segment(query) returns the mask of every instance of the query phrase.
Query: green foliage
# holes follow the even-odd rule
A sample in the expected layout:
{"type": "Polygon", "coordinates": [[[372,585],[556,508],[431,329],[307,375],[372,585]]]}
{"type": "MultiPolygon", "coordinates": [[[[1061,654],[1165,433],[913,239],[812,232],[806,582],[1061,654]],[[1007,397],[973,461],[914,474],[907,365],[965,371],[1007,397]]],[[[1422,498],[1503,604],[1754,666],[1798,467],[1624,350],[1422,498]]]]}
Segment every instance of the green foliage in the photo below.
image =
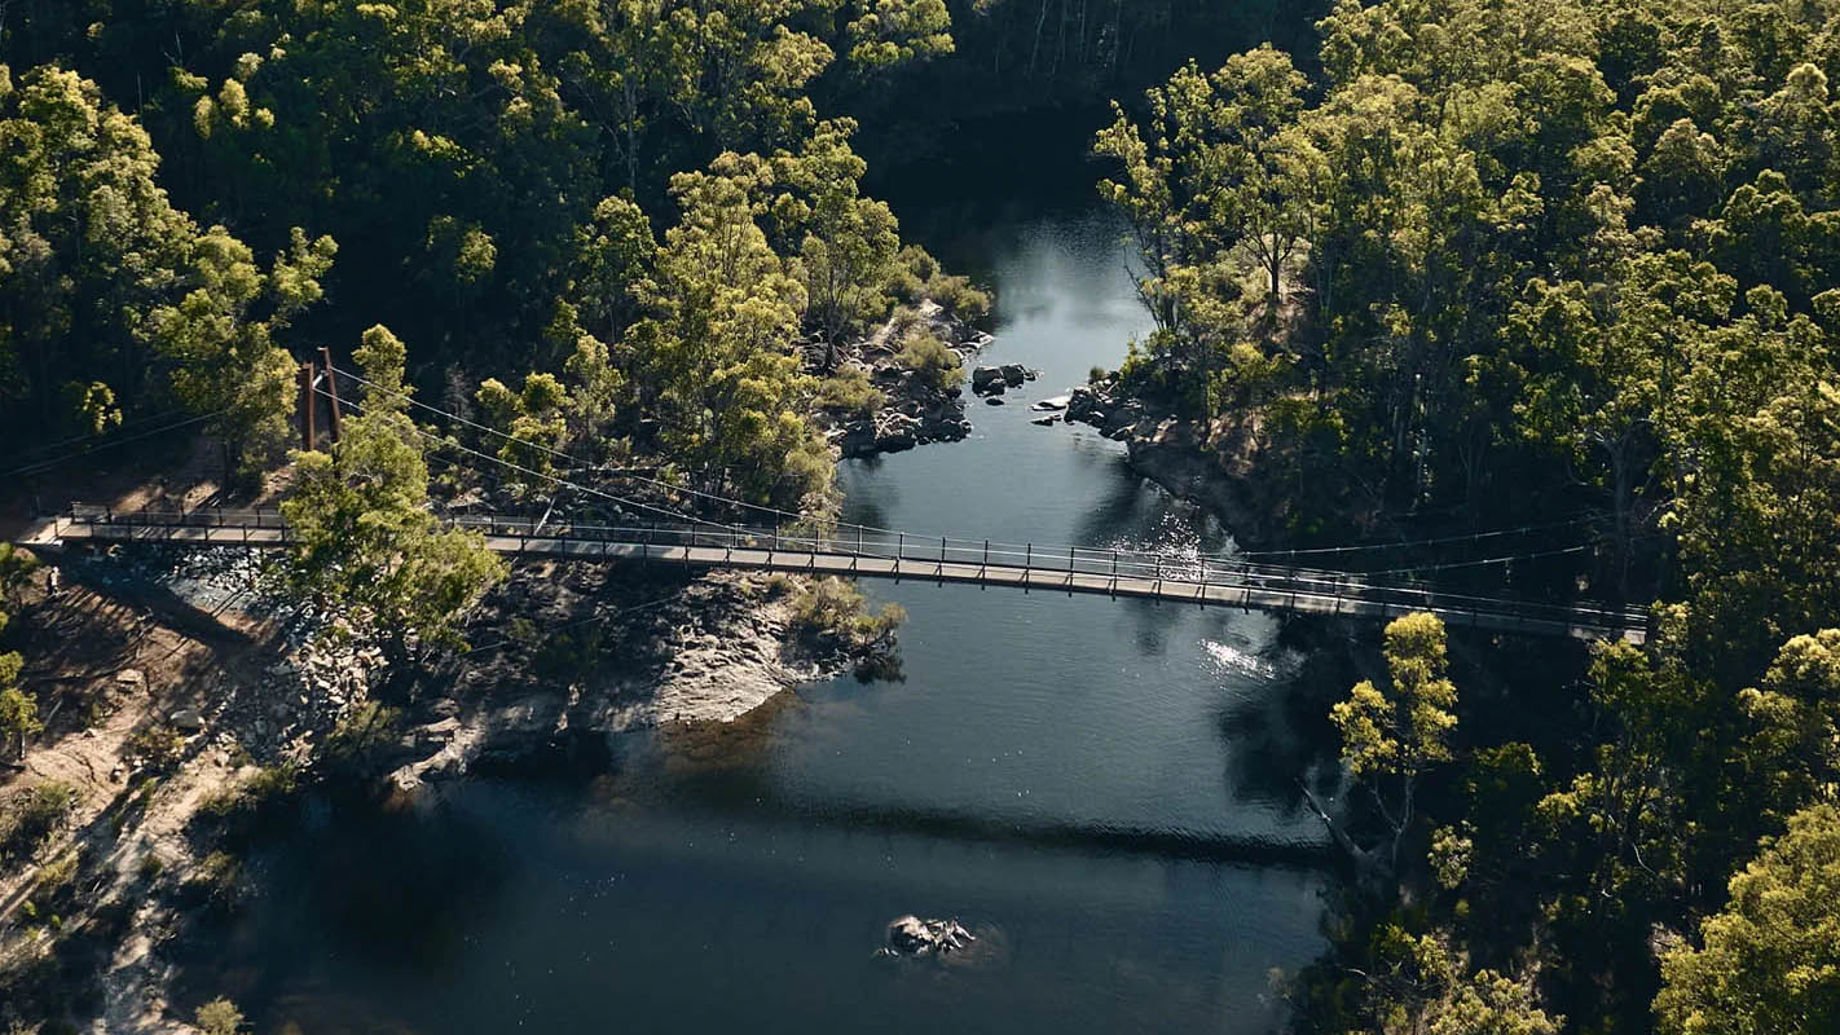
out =
{"type": "Polygon", "coordinates": [[[198,239],[182,282],[192,286],[177,303],[157,308],[149,316],[150,333],[158,351],[177,364],[172,380],[176,396],[195,412],[214,414],[215,427],[243,459],[241,475],[252,480],[267,463],[279,457],[286,442],[295,405],[294,362],[274,340],[296,314],[323,296],[319,280],[330,267],[337,247],[329,236],[311,240],[295,227],[288,248],[265,274],[255,263],[251,250],[220,227],[213,227],[198,239]],[[266,314],[264,319],[253,318],[258,307],[266,314]]]}
{"type": "Polygon", "coordinates": [[[815,397],[816,404],[821,408],[860,418],[870,416],[882,406],[885,400],[884,395],[870,383],[867,371],[858,366],[842,367],[835,373],[820,382],[815,397]]]}
{"type": "Polygon", "coordinates": [[[401,735],[402,718],[399,709],[368,699],[342,714],[325,745],[325,751],[328,757],[350,767],[361,768],[375,755],[394,746],[401,735]]]}
{"type": "Polygon", "coordinates": [[[224,913],[234,908],[242,894],[244,869],[242,861],[228,851],[216,850],[206,855],[185,875],[184,888],[188,894],[215,912],[224,913]]]}
{"type": "Polygon", "coordinates": [[[22,664],[22,657],[16,652],[0,654],[0,742],[6,743],[14,757],[23,757],[26,741],[43,730],[43,721],[39,718],[36,696],[15,686],[22,664]]]}
{"type": "Polygon", "coordinates": [[[245,1018],[238,1008],[227,998],[219,997],[199,1007],[195,1015],[195,1024],[204,1035],[234,1035],[243,1029],[245,1018]]]}
{"type": "Polygon", "coordinates": [[[47,781],[11,795],[0,808],[0,857],[15,860],[27,858],[38,851],[58,833],[71,815],[80,799],[79,791],[71,785],[55,781],[47,781]]]}
{"type": "Polygon", "coordinates": [[[232,785],[213,793],[199,803],[199,812],[221,822],[245,821],[292,796],[300,786],[300,771],[291,762],[265,767],[232,785]]]}
{"type": "Polygon", "coordinates": [[[1350,1029],[1390,1035],[1557,1035],[1564,1021],[1541,1010],[1529,983],[1486,968],[1470,973],[1466,956],[1436,934],[1415,935],[1394,919],[1380,924],[1363,948],[1348,989],[1350,1029]]]}
{"type": "Polygon", "coordinates": [[[343,436],[330,455],[313,451],[296,455],[297,488],[281,507],[292,532],[286,576],[297,591],[340,608],[363,635],[380,642],[394,665],[416,664],[436,649],[460,644],[459,623],[467,611],[506,574],[505,564],[487,549],[478,533],[443,528],[428,508],[428,474],[424,454],[424,436],[407,414],[404,346],[386,328],[372,327],[354,357],[373,386],[359,412],[345,420],[343,436]]]}
{"type": "MultiPolygon", "coordinates": [[[[412,0],[357,4],[176,0],[153,16],[104,5],[77,17],[64,7],[35,5],[0,27],[23,58],[57,57],[132,97],[144,123],[108,107],[95,83],[49,65],[7,77],[0,117],[17,147],[5,175],[0,298],[0,402],[0,428],[41,436],[112,427],[165,404],[168,389],[230,440],[250,481],[282,443],[293,400],[289,340],[302,309],[327,295],[341,307],[328,326],[388,324],[440,349],[427,360],[508,376],[565,365],[569,394],[560,412],[511,415],[503,429],[527,442],[576,441],[596,460],[657,448],[696,478],[784,505],[829,501],[828,451],[803,422],[812,386],[796,367],[801,331],[834,347],[886,311],[901,240],[888,206],[861,193],[864,161],[852,151],[853,120],[821,118],[811,92],[826,76],[862,89],[864,77],[952,52],[951,15],[942,0],[753,0],[576,2],[412,0]],[[772,262],[753,244],[717,261],[735,199],[692,184],[737,179],[772,262]],[[165,197],[165,185],[215,225],[203,232],[165,197]],[[363,243],[333,268],[334,237],[363,243]],[[711,352],[685,336],[715,328],[711,352]],[[652,437],[653,408],[664,410],[666,435],[652,437]],[[509,343],[542,341],[534,357],[509,343]],[[652,226],[676,228],[661,247],[652,226]]],[[[970,313],[981,302],[967,284],[945,280],[941,299],[970,313]]],[[[542,454],[515,441],[505,448],[521,464],[542,454]]]]}
{"type": "Polygon", "coordinates": [[[898,365],[913,372],[913,376],[930,388],[937,390],[948,390],[960,388],[966,380],[966,374],[958,354],[930,334],[924,333],[910,336],[894,359],[898,365]]]}
{"type": "MultiPolygon", "coordinates": [[[[1354,947],[1389,909],[1410,907],[1414,931],[1476,940],[1480,959],[1525,950],[1551,961],[1539,989],[1585,1030],[1639,1030],[1650,1021],[1654,933],[1719,907],[1717,890],[1758,841],[1836,789],[1835,614],[1840,612],[1840,314],[1834,76],[1840,13],[1831,3],[1677,4],[1567,0],[1338,0],[1321,23],[1314,83],[1283,55],[1260,48],[1209,71],[1189,63],[1099,134],[1095,147],[1115,168],[1103,191],[1126,217],[1142,259],[1140,293],[1155,325],[1121,368],[1118,391],[1155,409],[1203,420],[1269,477],[1293,476],[1291,527],[1343,531],[1350,517],[1502,528],[1587,513],[1590,525],[1564,534],[1579,552],[1502,576],[1528,592],[1542,577],[1624,600],[1661,599],[1647,645],[1599,645],[1573,721],[1541,706],[1542,722],[1507,727],[1530,741],[1460,752],[1442,651],[1389,642],[1390,689],[1363,683],[1333,711],[1347,763],[1398,840],[1410,822],[1413,779],[1433,766],[1462,766],[1462,794],[1428,799],[1429,857],[1394,869],[1397,885],[1363,894],[1338,951],[1375,963],[1354,947]]],[[[1716,982],[1695,978],[1700,1003],[1657,1007],[1670,1031],[1818,1030],[1821,1007],[1775,1015],[1788,996],[1709,999],[1716,982]]],[[[1391,1023],[1379,1010],[1352,1021],[1329,1010],[1317,1023],[1367,1031],[1391,1023]]],[[[1776,982],[1814,989],[1821,962],[1776,982]]]]}
{"type": "Polygon", "coordinates": [[[70,71],[48,66],[28,71],[0,94],[0,138],[10,143],[0,174],[0,325],[8,329],[0,344],[0,429],[27,443],[77,432],[95,434],[121,422],[127,409],[144,408],[163,386],[151,374],[164,369],[181,404],[212,417],[214,428],[241,452],[248,472],[273,456],[292,409],[292,363],[277,342],[293,317],[322,296],[319,282],[336,250],[331,238],[310,239],[297,228],[267,271],[256,265],[250,248],[220,226],[201,232],[155,180],[161,160],[143,126],[104,101],[96,84],[70,71]]]}
{"type": "Polygon", "coordinates": [[[832,465],[828,447],[806,419],[815,381],[801,371],[793,343],[806,297],[803,287],[772,249],[753,212],[772,178],[770,166],[757,157],[728,154],[718,159],[707,173],[682,174],[672,184],[682,210],[682,222],[668,231],[657,260],[655,277],[641,285],[641,298],[652,314],[631,328],[625,342],[637,360],[636,377],[640,409],[657,413],[662,425],[661,439],[669,452],[710,481],[759,502],[794,507],[830,492],[832,465]]]}
{"type": "MultiPolygon", "coordinates": [[[[531,488],[547,487],[548,479],[540,477],[553,471],[555,455],[568,445],[569,415],[576,407],[562,383],[553,374],[533,373],[526,376],[521,390],[514,393],[494,377],[483,382],[474,397],[485,423],[500,433],[493,436],[481,435],[480,448],[494,450],[501,459],[524,470],[509,470],[513,479],[531,488]]],[[[584,337],[581,343],[591,351],[577,366],[589,378],[597,373],[593,339],[584,337]]]]}
{"type": "MultiPolygon", "coordinates": [[[[815,327],[827,344],[834,346],[846,332],[885,312],[889,303],[882,291],[891,274],[900,244],[897,222],[885,203],[859,196],[858,184],[867,167],[848,145],[857,124],[848,119],[820,122],[797,155],[781,151],[771,162],[774,195],[770,205],[781,254],[798,256],[806,297],[805,322],[815,327]]],[[[833,351],[826,368],[836,366],[833,351]]]]}
{"type": "Polygon", "coordinates": [[[852,649],[860,650],[888,643],[899,625],[905,621],[905,611],[897,604],[885,604],[878,611],[870,612],[862,593],[849,581],[832,575],[809,581],[794,593],[790,602],[793,625],[800,635],[817,640],[840,640],[852,649]]]}
{"type": "Polygon", "coordinates": [[[184,757],[186,739],[172,724],[156,722],[137,729],[123,743],[124,753],[139,760],[139,765],[143,770],[154,773],[163,773],[172,771],[184,757]]]}
{"type": "Polygon", "coordinates": [[[1446,648],[1444,624],[1432,614],[1417,613],[1394,620],[1385,629],[1385,656],[1391,679],[1390,691],[1384,691],[1365,679],[1352,688],[1349,698],[1333,705],[1329,716],[1342,736],[1342,759],[1352,773],[1364,781],[1382,815],[1393,831],[1392,860],[1396,866],[1401,841],[1415,820],[1416,787],[1420,776],[1430,766],[1451,759],[1447,737],[1456,724],[1456,688],[1446,675],[1446,648]],[[1396,784],[1396,790],[1384,795],[1379,787],[1386,779],[1396,784]]]}
{"type": "MultiPolygon", "coordinates": [[[[0,603],[13,601],[39,566],[39,561],[28,552],[9,543],[0,543],[0,603]]],[[[0,610],[0,630],[4,630],[6,622],[4,610],[0,610]]]]}
{"type": "Polygon", "coordinates": [[[1701,1035],[1831,1031],[1840,1025],[1840,896],[1840,812],[1823,803],[1789,817],[1786,834],[1765,841],[1757,858],[1730,880],[1730,903],[1700,926],[1700,945],[1682,945],[1668,952],[1661,963],[1665,984],[1654,1005],[1661,1032],[1701,1035]]]}
{"type": "Polygon", "coordinates": [[[935,258],[918,245],[909,245],[900,249],[889,275],[888,290],[897,298],[911,305],[930,299],[961,319],[974,324],[983,322],[989,315],[992,300],[987,293],[974,287],[967,277],[946,273],[935,258]]]}

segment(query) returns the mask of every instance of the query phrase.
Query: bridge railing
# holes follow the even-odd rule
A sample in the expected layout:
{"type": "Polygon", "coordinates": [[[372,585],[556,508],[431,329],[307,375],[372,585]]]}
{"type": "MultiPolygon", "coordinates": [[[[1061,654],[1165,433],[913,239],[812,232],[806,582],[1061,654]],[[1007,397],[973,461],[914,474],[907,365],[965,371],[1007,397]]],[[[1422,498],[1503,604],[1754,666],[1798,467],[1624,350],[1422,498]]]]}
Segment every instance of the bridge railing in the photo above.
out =
{"type": "Polygon", "coordinates": [[[828,532],[740,525],[706,526],[662,524],[594,525],[498,518],[468,518],[454,523],[490,535],[534,541],[636,542],[641,548],[751,550],[769,553],[842,556],[898,562],[902,574],[923,579],[931,566],[1025,569],[1043,581],[1030,584],[1051,587],[1054,575],[1094,577],[1165,584],[1167,597],[1179,598],[1181,586],[1193,589],[1199,599],[1210,589],[1244,589],[1269,596],[1276,594],[1371,605],[1391,613],[1422,609],[1453,616],[1508,612],[1531,621],[1597,626],[1618,630],[1644,627],[1648,612],[1586,603],[1566,604],[1469,595],[1424,586],[1371,581],[1356,573],[1291,567],[1183,553],[1083,547],[1041,547],[1030,544],[893,533],[850,526],[828,532]]]}
{"type": "MultiPolygon", "coordinates": [[[[1644,628],[1647,611],[1584,603],[1564,604],[1461,594],[1422,584],[1371,579],[1356,573],[1269,564],[1195,552],[1056,546],[910,534],[848,525],[826,530],[761,526],[675,523],[597,524],[488,516],[449,517],[453,526],[529,544],[556,542],[616,543],[644,559],[675,550],[686,561],[696,551],[723,550],[725,562],[748,562],[747,553],[762,554],[767,564],[785,568],[784,555],[827,556],[893,562],[894,573],[904,577],[944,576],[950,566],[956,579],[968,569],[1024,570],[1029,587],[1052,588],[1056,576],[1094,588],[1091,581],[1151,583],[1158,597],[1233,604],[1235,592],[1247,606],[1267,606],[1283,600],[1333,602],[1334,608],[1390,615],[1422,610],[1453,618],[1488,616],[1538,623],[1619,631],[1644,628]]],[[[232,542],[288,542],[287,524],[276,507],[187,509],[167,504],[122,511],[73,503],[65,519],[85,525],[95,538],[167,538],[177,529],[239,529],[232,542]]]]}

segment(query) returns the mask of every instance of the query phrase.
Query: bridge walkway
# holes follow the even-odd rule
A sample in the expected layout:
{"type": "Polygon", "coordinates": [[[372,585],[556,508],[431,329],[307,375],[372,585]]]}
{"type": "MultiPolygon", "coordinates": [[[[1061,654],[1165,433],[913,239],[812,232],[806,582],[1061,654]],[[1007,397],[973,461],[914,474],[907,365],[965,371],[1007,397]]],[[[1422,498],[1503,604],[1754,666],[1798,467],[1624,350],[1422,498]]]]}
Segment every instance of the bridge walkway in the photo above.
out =
{"type": "MultiPolygon", "coordinates": [[[[452,518],[453,525],[479,531],[488,547],[499,553],[592,561],[622,561],[974,585],[1002,588],[1349,617],[1382,621],[1413,612],[1435,613],[1449,625],[1529,635],[1622,639],[1640,644],[1646,637],[1648,612],[1586,604],[1561,604],[1449,593],[1427,585],[1370,580],[1357,573],[1257,564],[1221,557],[921,537],[853,528],[843,533],[717,525],[586,526],[490,516],[452,518]]],[[[39,521],[25,542],[155,542],[174,546],[280,548],[291,542],[285,522],[274,509],[147,510],[122,513],[78,505],[63,515],[39,521]]]]}

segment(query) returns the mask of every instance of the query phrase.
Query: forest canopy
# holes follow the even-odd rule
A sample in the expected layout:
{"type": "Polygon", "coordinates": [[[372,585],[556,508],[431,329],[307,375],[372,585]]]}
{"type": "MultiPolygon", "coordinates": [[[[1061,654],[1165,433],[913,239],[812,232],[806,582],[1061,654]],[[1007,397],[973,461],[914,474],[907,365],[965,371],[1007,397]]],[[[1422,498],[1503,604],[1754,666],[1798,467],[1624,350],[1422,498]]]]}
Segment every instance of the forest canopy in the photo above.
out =
{"type": "MultiPolygon", "coordinates": [[[[1409,780],[1436,788],[1413,833],[1393,791],[1373,794],[1372,825],[1418,848],[1354,901],[1336,953],[1295,989],[1305,1026],[1394,1031],[1544,1030],[1559,1015],[1586,1030],[1825,1031],[1840,989],[1832,963],[1833,899],[1817,854],[1832,838],[1840,534],[1840,171],[1832,80],[1840,71],[1840,4],[1809,0],[1741,3],[1553,0],[1340,0],[1322,21],[1314,63],[1265,46],[1208,66],[1191,61],[1096,137],[1113,171],[1101,189],[1127,219],[1143,263],[1139,292],[1155,324],[1119,373],[1117,391],[1203,427],[1207,444],[1296,489],[1290,516],[1298,539],[1402,528],[1478,529],[1570,521],[1589,535],[1565,576],[1608,597],[1660,601],[1647,646],[1601,645],[1563,734],[1493,743],[1464,722],[1442,761],[1420,750],[1409,780]],[[1465,961],[1517,977],[1526,1008],[1488,1020],[1462,1002],[1465,961]]],[[[1395,773],[1404,763],[1374,755],[1433,713],[1385,721],[1394,700],[1366,682],[1335,713],[1353,773],[1395,773]]]]}
{"type": "MultiPolygon", "coordinates": [[[[1,235],[0,428],[25,450],[179,412],[208,417],[241,452],[246,479],[277,458],[294,404],[289,357],[330,341],[344,355],[367,326],[387,325],[409,345],[411,374],[438,372],[448,380],[581,375],[551,417],[521,415],[546,444],[637,438],[684,470],[763,500],[794,507],[829,486],[828,458],[807,418],[820,383],[800,360],[814,340],[834,364],[835,342],[886,316],[908,269],[894,215],[858,189],[866,167],[850,146],[856,123],[820,115],[814,96],[826,76],[859,80],[952,51],[949,14],[940,0],[541,3],[462,0],[338,3],[92,0],[13,5],[0,27],[9,66],[0,99],[5,155],[1,235]]],[[[464,411],[474,392],[463,388],[438,401],[464,411]]]]}

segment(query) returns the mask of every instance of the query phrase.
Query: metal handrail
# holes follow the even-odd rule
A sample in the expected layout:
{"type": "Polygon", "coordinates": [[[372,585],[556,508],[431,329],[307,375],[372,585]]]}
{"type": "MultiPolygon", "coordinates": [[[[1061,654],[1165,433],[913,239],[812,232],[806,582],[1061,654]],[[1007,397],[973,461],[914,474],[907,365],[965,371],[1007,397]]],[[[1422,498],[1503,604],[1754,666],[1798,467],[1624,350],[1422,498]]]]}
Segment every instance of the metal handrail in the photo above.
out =
{"type": "MultiPolygon", "coordinates": [[[[1115,588],[1117,579],[1155,580],[1159,587],[1165,582],[1197,592],[1190,598],[1213,603],[1206,589],[1241,590],[1241,601],[1251,601],[1254,591],[1334,601],[1338,612],[1344,603],[1472,617],[1485,607],[1496,617],[1623,629],[1647,626],[1647,609],[1612,608],[1590,602],[1571,604],[1469,595],[1418,584],[1368,581],[1355,572],[1275,565],[1233,558],[1073,546],[1047,556],[1037,544],[910,536],[842,525],[855,535],[842,536],[809,529],[767,526],[659,523],[603,525],[551,521],[539,528],[536,521],[495,515],[447,517],[447,524],[493,536],[516,536],[524,546],[533,541],[583,541],[607,544],[642,539],[648,557],[652,547],[681,547],[687,561],[692,550],[721,548],[728,563],[736,550],[746,550],[891,560],[901,569],[912,563],[932,562],[943,576],[946,564],[987,570],[992,567],[1059,573],[1071,586],[1075,575],[1103,577],[1115,588]]],[[[81,525],[138,528],[234,527],[248,529],[279,531],[283,542],[288,540],[286,523],[274,508],[186,508],[164,504],[117,512],[107,507],[72,503],[67,519],[81,525]]]]}

